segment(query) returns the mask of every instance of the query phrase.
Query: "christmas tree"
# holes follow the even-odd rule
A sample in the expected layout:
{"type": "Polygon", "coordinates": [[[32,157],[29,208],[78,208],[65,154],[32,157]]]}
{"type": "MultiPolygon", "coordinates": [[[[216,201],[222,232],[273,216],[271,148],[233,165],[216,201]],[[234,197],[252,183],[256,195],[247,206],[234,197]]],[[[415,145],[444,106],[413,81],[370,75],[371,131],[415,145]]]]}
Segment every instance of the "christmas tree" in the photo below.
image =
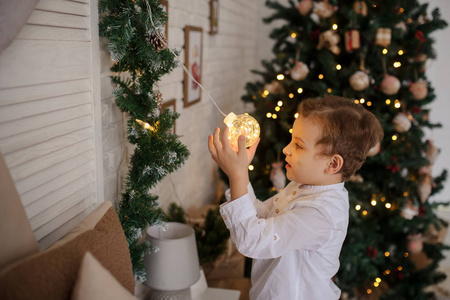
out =
{"type": "Polygon", "coordinates": [[[433,179],[430,171],[438,151],[430,140],[425,139],[424,128],[440,127],[429,120],[427,105],[436,99],[433,89],[426,76],[426,61],[436,57],[431,33],[448,25],[441,17],[438,9],[428,12],[428,5],[414,0],[343,0],[337,1],[287,0],[285,6],[277,1],[267,1],[266,5],[273,10],[273,14],[265,19],[266,24],[276,20],[285,21],[271,32],[270,37],[275,40],[273,48],[273,59],[262,62],[264,69],[255,73],[261,75],[261,80],[247,84],[243,101],[255,104],[254,116],[261,124],[261,141],[251,167],[250,178],[259,199],[266,199],[285,185],[281,151],[291,140],[291,130],[298,105],[303,99],[323,96],[328,94],[347,97],[374,113],[382,123],[385,134],[383,141],[371,150],[365,164],[346,185],[350,198],[350,220],[347,237],[340,255],[341,267],[334,280],[343,292],[342,297],[394,299],[429,299],[430,295],[425,288],[444,279],[445,275],[436,271],[445,246],[433,240],[433,234],[447,225],[432,212],[438,206],[428,201],[429,196],[441,190],[446,177],[446,171],[433,179]],[[420,258],[427,263],[419,264],[420,258]]]}
{"type": "Polygon", "coordinates": [[[161,111],[163,97],[156,86],[161,77],[176,67],[175,56],[176,52],[169,50],[163,32],[168,18],[159,0],[99,0],[99,9],[101,20],[99,27],[100,35],[107,38],[109,42],[108,46],[113,62],[111,69],[113,73],[112,80],[117,86],[114,92],[116,103],[122,111],[129,115],[128,126],[128,141],[136,146],[130,161],[130,165],[126,181],[126,187],[118,208],[119,217],[128,242],[135,277],[141,282],[145,280],[146,274],[143,259],[144,255],[150,251],[150,244],[142,238],[148,225],[163,225],[165,217],[157,202],[158,197],[149,193],[150,189],[163,179],[163,177],[179,168],[190,154],[187,149],[171,131],[178,114],[169,110],[161,111]]]}

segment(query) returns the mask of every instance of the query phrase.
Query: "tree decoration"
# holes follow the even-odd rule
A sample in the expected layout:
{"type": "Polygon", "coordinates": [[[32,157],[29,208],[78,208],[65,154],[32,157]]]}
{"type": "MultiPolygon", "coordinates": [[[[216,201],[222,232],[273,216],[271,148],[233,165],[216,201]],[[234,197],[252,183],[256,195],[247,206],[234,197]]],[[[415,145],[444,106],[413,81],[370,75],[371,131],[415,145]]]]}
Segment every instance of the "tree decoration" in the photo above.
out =
{"type": "Polygon", "coordinates": [[[396,77],[391,75],[384,75],[383,79],[380,85],[380,89],[384,94],[389,95],[393,95],[397,94],[401,86],[400,80],[396,77]]]}
{"type": "Polygon", "coordinates": [[[276,80],[274,80],[269,83],[268,83],[264,86],[264,90],[268,91],[271,94],[283,94],[285,91],[282,85],[276,80]]]}
{"type": "Polygon", "coordinates": [[[160,113],[159,108],[162,96],[154,87],[162,76],[172,71],[176,65],[173,53],[159,40],[156,27],[163,26],[167,18],[158,0],[138,1],[123,1],[99,0],[99,12],[102,17],[99,26],[100,35],[109,40],[109,50],[114,61],[111,78],[116,87],[114,94],[120,110],[128,114],[128,141],[136,147],[131,157],[129,170],[125,182],[125,190],[118,206],[118,213],[128,244],[135,278],[141,282],[147,278],[143,258],[150,250],[150,245],[143,238],[147,226],[164,225],[164,216],[158,205],[158,197],[148,192],[168,174],[180,168],[189,155],[187,148],[179,141],[179,137],[171,133],[171,129],[179,115],[168,110],[160,113]],[[149,10],[150,6],[155,29],[151,24],[149,10]],[[149,36],[149,31],[156,33],[149,36]]]}
{"type": "Polygon", "coordinates": [[[345,33],[345,47],[347,52],[351,52],[360,48],[360,34],[358,30],[350,30],[345,33]]]}
{"type": "Polygon", "coordinates": [[[320,34],[317,49],[321,49],[325,47],[326,48],[332,52],[333,54],[338,55],[340,54],[340,48],[338,45],[340,40],[340,36],[332,30],[328,30],[320,34]]]}
{"type": "MultiPolygon", "coordinates": [[[[330,94],[344,96],[377,115],[383,126],[385,135],[380,144],[370,149],[362,167],[345,185],[349,193],[349,223],[347,235],[340,256],[340,268],[335,277],[335,282],[348,299],[426,299],[434,298],[428,287],[442,281],[444,276],[437,268],[447,246],[426,243],[419,254],[431,262],[426,267],[418,271],[408,255],[408,244],[414,244],[410,237],[420,233],[425,233],[432,224],[441,222],[435,211],[436,204],[427,202],[428,197],[441,191],[447,175],[446,171],[435,177],[421,168],[431,169],[432,165],[426,150],[434,151],[424,140],[426,129],[440,126],[432,122],[432,114],[423,107],[425,102],[415,102],[409,89],[411,82],[426,81],[430,92],[432,87],[416,58],[423,53],[431,60],[436,56],[432,33],[447,26],[438,9],[429,12],[429,21],[416,22],[431,6],[417,0],[364,0],[365,5],[357,0],[336,1],[328,0],[328,4],[339,5],[332,14],[318,16],[315,12],[303,17],[298,13],[297,1],[267,0],[266,4],[274,13],[263,20],[268,23],[276,22],[270,37],[274,39],[273,58],[263,62],[261,70],[253,71],[259,78],[247,83],[243,100],[255,107],[254,115],[264,129],[249,175],[258,199],[266,199],[275,194],[272,181],[275,167],[271,169],[272,163],[284,160],[278,158],[279,148],[289,143],[292,138],[290,130],[295,120],[298,106],[304,99],[319,97],[330,94]],[[280,81],[286,93],[271,95],[263,92],[263,87],[271,82],[277,74],[289,74],[297,58],[296,45],[302,45],[301,62],[308,66],[309,75],[300,82],[293,79],[280,81]],[[360,45],[358,49],[351,35],[351,29],[360,32],[360,45]],[[342,35],[342,41],[330,43],[326,35],[333,35],[342,35]],[[423,32],[423,40],[415,37],[416,31],[423,32]],[[294,40],[288,38],[294,31],[299,33],[294,40]],[[327,51],[332,46],[345,51],[327,51]],[[375,36],[378,28],[379,32],[378,43],[375,36]],[[284,102],[281,107],[275,105],[279,101],[284,102]],[[358,71],[360,75],[349,79],[358,71]],[[346,45],[351,40],[352,46],[346,45]]],[[[428,104],[435,100],[436,94],[429,92],[424,101],[428,104]]],[[[351,127],[358,124],[347,124],[351,127]]]]}
{"type": "Polygon", "coordinates": [[[428,139],[426,143],[427,145],[426,156],[431,165],[433,165],[439,153],[439,151],[435,146],[433,141],[429,140],[428,139]]]}
{"type": "Polygon", "coordinates": [[[402,133],[407,132],[411,127],[411,121],[405,113],[400,113],[396,115],[393,120],[394,128],[397,132],[402,133]]]}
{"type": "Polygon", "coordinates": [[[149,44],[153,46],[157,52],[161,51],[165,49],[166,49],[167,41],[167,39],[159,33],[157,34],[151,34],[148,38],[148,40],[149,44]]]}
{"type": "Polygon", "coordinates": [[[355,1],[353,5],[353,8],[355,12],[363,16],[367,16],[368,9],[366,4],[365,1],[355,1]]]}
{"type": "Polygon", "coordinates": [[[380,151],[381,147],[380,143],[377,143],[374,147],[370,149],[367,155],[369,157],[371,157],[377,155],[380,151]]]}
{"type": "Polygon", "coordinates": [[[296,7],[299,12],[302,16],[306,16],[307,15],[311,12],[314,6],[314,4],[312,0],[301,0],[297,5],[296,7]]]}
{"type": "Polygon", "coordinates": [[[332,16],[334,12],[334,7],[327,1],[321,1],[319,2],[315,2],[314,5],[314,11],[320,18],[324,19],[328,18],[332,16]]]}
{"type": "Polygon", "coordinates": [[[408,236],[408,240],[407,249],[409,253],[414,254],[420,253],[423,249],[423,237],[421,233],[417,234],[408,236]]]}
{"type": "Polygon", "coordinates": [[[362,91],[368,87],[370,83],[369,77],[366,72],[361,71],[357,71],[349,78],[349,82],[352,88],[356,91],[362,91]]]}
{"type": "Polygon", "coordinates": [[[230,128],[229,135],[230,143],[235,150],[239,149],[238,148],[238,139],[240,135],[245,135],[245,147],[250,147],[256,142],[259,137],[260,133],[260,127],[258,122],[251,116],[247,114],[243,114],[237,115],[231,112],[226,117],[223,122],[230,128]]]}
{"type": "Polygon", "coordinates": [[[376,32],[375,40],[375,44],[380,46],[385,47],[389,46],[391,43],[392,30],[389,28],[378,28],[376,32]]]}
{"type": "Polygon", "coordinates": [[[307,76],[309,72],[309,68],[308,67],[305,63],[298,61],[297,61],[294,66],[289,72],[292,79],[299,81],[305,79],[307,76]]]}
{"type": "Polygon", "coordinates": [[[419,101],[424,99],[428,94],[428,86],[426,82],[424,81],[416,81],[418,82],[411,83],[409,87],[409,91],[410,91],[412,95],[414,100],[418,100],[419,101]]]}

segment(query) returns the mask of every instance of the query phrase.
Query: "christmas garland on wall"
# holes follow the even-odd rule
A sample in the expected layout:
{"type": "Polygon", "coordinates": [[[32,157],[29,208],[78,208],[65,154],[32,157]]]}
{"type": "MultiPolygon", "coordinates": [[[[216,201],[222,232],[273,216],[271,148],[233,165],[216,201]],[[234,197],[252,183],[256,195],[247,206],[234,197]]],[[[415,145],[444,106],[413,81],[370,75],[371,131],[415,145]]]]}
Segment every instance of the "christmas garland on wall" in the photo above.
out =
{"type": "Polygon", "coordinates": [[[143,258],[150,250],[150,244],[143,239],[147,226],[164,224],[164,214],[158,206],[158,197],[148,192],[167,175],[180,168],[190,154],[187,148],[171,130],[179,114],[169,110],[161,111],[162,96],[157,87],[157,83],[162,76],[172,71],[176,66],[175,56],[157,37],[163,33],[167,17],[159,0],[99,0],[100,21],[99,28],[100,36],[107,38],[109,42],[108,47],[113,63],[111,70],[113,72],[112,81],[117,86],[114,92],[115,101],[121,111],[128,113],[128,141],[136,147],[130,159],[130,165],[126,179],[126,186],[118,208],[119,218],[129,245],[135,279],[141,282],[147,278],[143,258]],[[147,4],[151,9],[151,21],[147,4]]]}

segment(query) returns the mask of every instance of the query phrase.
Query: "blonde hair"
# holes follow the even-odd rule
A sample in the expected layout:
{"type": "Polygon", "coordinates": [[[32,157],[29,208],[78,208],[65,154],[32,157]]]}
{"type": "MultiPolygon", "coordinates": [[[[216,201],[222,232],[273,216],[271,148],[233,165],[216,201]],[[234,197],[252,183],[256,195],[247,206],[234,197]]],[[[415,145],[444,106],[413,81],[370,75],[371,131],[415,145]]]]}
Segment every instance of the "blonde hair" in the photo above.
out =
{"type": "Polygon", "coordinates": [[[327,155],[340,154],[344,160],[344,163],[339,173],[341,173],[344,181],[348,180],[357,170],[359,170],[366,159],[369,150],[382,140],[384,134],[382,126],[376,116],[362,106],[357,104],[346,98],[335,96],[326,96],[319,99],[312,98],[304,100],[299,106],[298,111],[299,115],[308,118],[312,118],[320,123],[322,127],[322,135],[315,144],[322,145],[323,150],[321,154],[327,155]]]}

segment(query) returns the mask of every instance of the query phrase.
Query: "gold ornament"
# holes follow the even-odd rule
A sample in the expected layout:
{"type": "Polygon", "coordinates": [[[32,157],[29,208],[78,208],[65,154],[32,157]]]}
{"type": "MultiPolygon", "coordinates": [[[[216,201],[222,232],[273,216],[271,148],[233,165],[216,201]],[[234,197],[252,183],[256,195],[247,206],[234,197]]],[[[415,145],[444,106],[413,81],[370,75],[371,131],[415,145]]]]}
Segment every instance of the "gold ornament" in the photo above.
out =
{"type": "Polygon", "coordinates": [[[320,34],[317,49],[321,49],[324,47],[331,51],[334,55],[339,55],[341,50],[340,49],[338,45],[338,44],[340,40],[340,36],[332,30],[328,30],[320,34]]]}
{"type": "Polygon", "coordinates": [[[385,47],[389,46],[391,43],[391,35],[392,30],[389,28],[378,28],[376,34],[375,40],[375,44],[378,45],[385,47]]]}
{"type": "Polygon", "coordinates": [[[256,142],[259,137],[260,133],[260,127],[258,122],[251,116],[247,114],[243,114],[237,115],[231,112],[225,117],[224,122],[229,128],[229,137],[230,143],[236,151],[238,147],[238,140],[239,136],[244,135],[245,137],[245,147],[250,147],[256,142]]]}

